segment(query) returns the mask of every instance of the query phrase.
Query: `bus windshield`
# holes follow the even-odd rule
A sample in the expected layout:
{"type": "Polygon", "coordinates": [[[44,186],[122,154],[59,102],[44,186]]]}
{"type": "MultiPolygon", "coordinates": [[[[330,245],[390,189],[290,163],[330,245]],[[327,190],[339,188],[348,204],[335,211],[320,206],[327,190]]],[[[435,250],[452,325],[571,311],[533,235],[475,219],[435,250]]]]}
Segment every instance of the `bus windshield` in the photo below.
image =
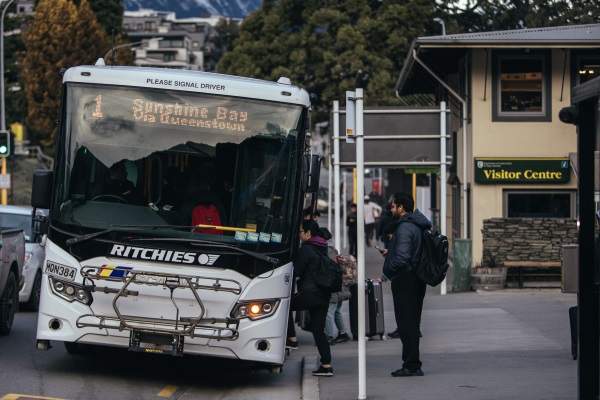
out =
{"type": "Polygon", "coordinates": [[[201,239],[229,243],[243,243],[256,250],[272,251],[289,242],[295,231],[291,227],[294,198],[298,197],[303,140],[298,134],[303,131],[307,109],[302,106],[249,99],[170,90],[68,83],[64,95],[62,133],[58,151],[52,219],[54,226],[76,235],[122,226],[154,227],[151,231],[141,229],[135,234],[157,237],[201,239]]]}

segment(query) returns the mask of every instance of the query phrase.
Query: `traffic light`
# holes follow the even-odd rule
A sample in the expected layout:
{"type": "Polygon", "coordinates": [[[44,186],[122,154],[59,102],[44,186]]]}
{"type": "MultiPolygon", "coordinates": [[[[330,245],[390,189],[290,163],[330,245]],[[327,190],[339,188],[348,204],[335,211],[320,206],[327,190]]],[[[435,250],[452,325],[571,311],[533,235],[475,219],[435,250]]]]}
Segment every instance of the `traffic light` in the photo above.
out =
{"type": "Polygon", "coordinates": [[[9,131],[0,131],[0,157],[6,157],[10,156],[11,150],[11,135],[9,131]]]}

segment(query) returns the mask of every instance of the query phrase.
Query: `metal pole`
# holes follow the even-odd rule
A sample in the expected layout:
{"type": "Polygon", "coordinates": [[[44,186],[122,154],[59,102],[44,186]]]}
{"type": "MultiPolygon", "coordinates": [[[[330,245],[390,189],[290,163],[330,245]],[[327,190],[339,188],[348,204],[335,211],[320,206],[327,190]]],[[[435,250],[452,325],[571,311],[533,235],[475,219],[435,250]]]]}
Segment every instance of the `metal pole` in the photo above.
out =
{"type": "Polygon", "coordinates": [[[433,20],[441,24],[442,28],[442,33],[444,37],[446,35],[445,22],[443,19],[439,18],[434,18],[433,20]]]}
{"type": "MultiPolygon", "coordinates": [[[[345,227],[345,222],[347,219],[347,175],[345,170],[343,173],[343,193],[342,195],[343,201],[342,205],[343,209],[343,217],[342,221],[343,221],[345,227]]],[[[343,233],[344,240],[343,247],[346,248],[347,246],[347,230],[348,229],[344,228],[344,235],[343,233]]]]}
{"type": "Polygon", "coordinates": [[[356,147],[357,177],[356,182],[357,204],[357,254],[358,274],[357,281],[359,286],[358,295],[358,354],[359,388],[358,399],[366,399],[366,358],[365,315],[365,306],[364,285],[366,276],[365,265],[365,243],[364,220],[364,149],[363,126],[363,88],[357,88],[355,92],[356,132],[356,147]]]}
{"type": "Polygon", "coordinates": [[[379,186],[379,195],[381,195],[384,201],[384,205],[385,204],[385,200],[387,199],[383,198],[384,194],[383,185],[383,168],[379,168],[379,173],[378,171],[379,177],[378,176],[379,186]]]}
{"type": "MultiPolygon", "coordinates": [[[[111,48],[104,56],[103,58],[106,62],[106,60],[112,52],[118,49],[125,47],[129,47],[141,44],[152,41],[153,40],[159,41],[164,39],[164,37],[157,37],[155,38],[151,38],[136,42],[122,44],[111,48]]],[[[13,1],[15,0],[10,0],[13,1]]]]}
{"type": "MultiPolygon", "coordinates": [[[[0,114],[0,127],[2,131],[6,131],[5,110],[5,95],[4,72],[4,17],[7,10],[14,0],[8,0],[2,11],[0,19],[0,32],[1,36],[0,41],[0,114]]],[[[7,205],[7,189],[1,189],[1,197],[0,201],[2,205],[7,205]]],[[[4,156],[2,159],[1,172],[3,175],[7,173],[7,166],[6,159],[4,156]]]]}
{"type": "Polygon", "coordinates": [[[340,225],[341,209],[340,205],[341,201],[340,190],[340,175],[339,156],[338,158],[339,150],[339,101],[333,101],[333,140],[334,180],[335,218],[334,222],[335,228],[334,241],[336,249],[341,253],[341,239],[342,233],[340,225]]]}
{"type": "MultiPolygon", "coordinates": [[[[327,140],[328,160],[329,160],[328,167],[328,191],[327,195],[328,199],[327,208],[328,213],[327,224],[327,229],[331,232],[333,231],[331,222],[332,218],[332,177],[332,171],[333,161],[332,157],[330,140],[327,140]]],[[[335,232],[334,235],[335,237],[335,232]]]]}
{"type": "MultiPolygon", "coordinates": [[[[447,118],[446,111],[446,104],[443,100],[440,104],[440,194],[441,198],[440,213],[440,218],[439,225],[441,234],[446,235],[446,161],[446,122],[447,118]]],[[[445,278],[441,285],[441,295],[445,295],[447,291],[446,282],[445,278]]],[[[433,182],[433,184],[437,184],[437,182],[433,182]]]]}
{"type": "Polygon", "coordinates": [[[139,42],[135,42],[118,45],[114,47],[111,48],[103,57],[105,61],[106,61],[110,54],[114,51],[124,47],[129,47],[141,44],[144,42],[142,41],[137,41],[139,42]]]}

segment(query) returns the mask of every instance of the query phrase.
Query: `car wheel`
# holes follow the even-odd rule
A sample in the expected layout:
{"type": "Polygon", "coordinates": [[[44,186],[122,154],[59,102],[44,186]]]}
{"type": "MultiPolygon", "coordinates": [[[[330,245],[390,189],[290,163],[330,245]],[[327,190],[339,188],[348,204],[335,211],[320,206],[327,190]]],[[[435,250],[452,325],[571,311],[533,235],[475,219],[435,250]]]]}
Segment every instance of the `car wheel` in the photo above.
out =
{"type": "Polygon", "coordinates": [[[39,309],[40,298],[41,292],[41,287],[42,275],[40,271],[38,271],[35,277],[31,292],[28,301],[23,305],[26,310],[37,312],[39,309]]]}
{"type": "Polygon", "coordinates": [[[14,318],[18,305],[18,298],[17,281],[13,272],[10,272],[5,286],[3,295],[0,299],[0,336],[4,336],[9,334],[13,324],[14,318]]]}

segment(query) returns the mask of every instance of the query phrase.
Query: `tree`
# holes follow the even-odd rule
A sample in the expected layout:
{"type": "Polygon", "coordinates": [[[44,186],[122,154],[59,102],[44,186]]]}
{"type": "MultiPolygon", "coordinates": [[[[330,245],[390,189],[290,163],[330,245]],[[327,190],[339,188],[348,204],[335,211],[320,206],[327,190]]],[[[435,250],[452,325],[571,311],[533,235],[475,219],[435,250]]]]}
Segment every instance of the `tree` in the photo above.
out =
{"type": "Polygon", "coordinates": [[[29,129],[41,137],[41,144],[46,147],[53,146],[56,132],[61,92],[61,69],[84,64],[92,64],[111,47],[107,35],[97,22],[87,0],[82,0],[78,10],[70,0],[40,0],[36,7],[36,13],[23,37],[26,49],[22,62],[23,66],[22,77],[28,104],[28,115],[26,121],[29,129]]]}
{"type": "Polygon", "coordinates": [[[343,102],[345,91],[355,89],[359,84],[365,87],[365,105],[391,105],[398,104],[394,91],[394,84],[411,43],[415,37],[425,34],[432,23],[435,0],[391,0],[387,1],[361,0],[283,0],[279,1],[265,0],[262,7],[248,16],[241,24],[239,37],[234,43],[234,48],[223,56],[218,65],[218,70],[225,73],[272,80],[286,75],[296,84],[315,94],[313,109],[317,112],[313,121],[317,122],[328,119],[329,108],[334,99],[343,102]]]}
{"type": "Polygon", "coordinates": [[[106,51],[112,47],[106,33],[97,21],[94,13],[87,0],[81,0],[76,18],[75,27],[75,32],[85,32],[85,34],[79,34],[74,45],[72,57],[80,64],[94,64],[98,58],[103,57],[106,51]]]}
{"type": "MultiPolygon", "coordinates": [[[[123,29],[122,31],[124,9],[122,0],[94,0],[89,2],[89,5],[93,11],[97,21],[107,34],[111,36],[114,29],[115,34],[123,34],[123,29]]],[[[80,7],[81,0],[74,0],[75,6],[80,7]]]]}
{"type": "Polygon", "coordinates": [[[215,49],[219,56],[225,52],[233,48],[233,43],[239,36],[239,23],[231,18],[221,18],[214,27],[217,34],[214,39],[215,49]]]}
{"type": "MultiPolygon", "coordinates": [[[[109,40],[102,39],[102,44],[104,47],[96,49],[99,51],[95,55],[94,61],[103,56],[112,48],[129,42],[122,28],[124,11],[122,1],[116,0],[95,0],[91,1],[81,0],[73,0],[78,7],[80,14],[85,8],[85,18],[88,22],[94,18],[104,31],[109,40]],[[86,4],[83,9],[84,2],[86,4]]],[[[105,60],[107,64],[116,65],[135,65],[133,52],[130,47],[124,47],[117,50],[115,54],[111,53],[110,60],[105,60]]],[[[89,39],[84,41],[91,42],[89,39]]]]}
{"type": "Polygon", "coordinates": [[[21,33],[23,29],[27,24],[28,17],[23,15],[17,15],[14,13],[17,5],[15,1],[9,8],[6,13],[6,17],[4,23],[5,32],[4,37],[4,67],[5,89],[5,117],[7,128],[14,122],[21,122],[25,120],[27,107],[26,97],[20,80],[20,76],[21,66],[18,61],[19,56],[25,49],[22,38],[21,33]]]}
{"type": "Polygon", "coordinates": [[[449,33],[478,32],[484,32],[504,30],[596,23],[600,22],[600,2],[593,0],[451,0],[449,1],[441,1],[438,5],[439,17],[445,20],[449,33]]]}
{"type": "Polygon", "coordinates": [[[24,54],[22,75],[24,87],[28,102],[28,111],[27,124],[30,129],[38,134],[43,138],[41,142],[43,146],[51,146],[54,141],[61,90],[61,76],[59,72],[60,68],[67,68],[73,65],[70,49],[75,48],[75,41],[74,28],[76,21],[76,9],[72,2],[65,0],[40,0],[36,8],[36,13],[24,35],[24,41],[27,50],[24,54]]]}

